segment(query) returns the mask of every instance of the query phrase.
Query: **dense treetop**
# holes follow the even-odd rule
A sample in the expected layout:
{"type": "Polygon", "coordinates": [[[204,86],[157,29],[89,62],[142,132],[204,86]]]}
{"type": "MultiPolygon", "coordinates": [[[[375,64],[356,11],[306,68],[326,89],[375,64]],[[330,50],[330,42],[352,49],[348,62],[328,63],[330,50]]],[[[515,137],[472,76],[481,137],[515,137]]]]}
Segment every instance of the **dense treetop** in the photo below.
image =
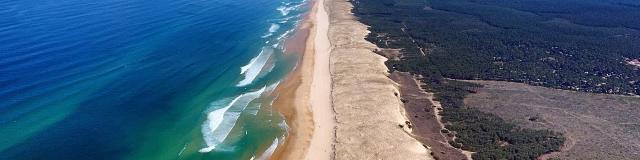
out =
{"type": "Polygon", "coordinates": [[[403,0],[369,0],[355,2],[354,13],[365,23],[371,26],[372,33],[367,39],[384,48],[401,48],[404,56],[400,63],[388,62],[400,70],[412,70],[418,72],[437,72],[448,78],[461,79],[476,79],[512,81],[557,88],[599,93],[632,94],[640,94],[640,72],[637,67],[626,63],[640,57],[640,2],[628,0],[478,0],[449,0],[445,1],[403,0]]]}

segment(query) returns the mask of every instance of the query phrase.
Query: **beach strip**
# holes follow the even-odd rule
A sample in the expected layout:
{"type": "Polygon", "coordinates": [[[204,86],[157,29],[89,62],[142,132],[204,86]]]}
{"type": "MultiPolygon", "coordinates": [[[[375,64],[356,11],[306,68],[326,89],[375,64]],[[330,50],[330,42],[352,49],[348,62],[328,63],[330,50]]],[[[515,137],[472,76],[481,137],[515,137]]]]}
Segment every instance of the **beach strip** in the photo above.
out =
{"type": "Polygon", "coordinates": [[[314,47],[314,71],[311,89],[311,104],[314,122],[314,132],[306,159],[328,160],[333,158],[333,145],[335,141],[335,119],[331,96],[331,85],[330,62],[330,43],[328,35],[329,23],[329,17],[325,5],[324,0],[316,0],[313,18],[315,31],[313,43],[314,47]]]}
{"type": "Polygon", "coordinates": [[[329,22],[327,14],[323,7],[323,0],[316,0],[308,16],[299,27],[297,32],[288,44],[293,46],[304,45],[304,50],[300,60],[296,68],[275,91],[274,94],[277,98],[273,105],[277,111],[283,114],[287,122],[288,130],[285,140],[276,150],[270,159],[286,159],[290,160],[311,159],[332,159],[333,155],[334,129],[335,124],[333,116],[333,111],[331,103],[331,84],[329,62],[329,56],[330,44],[327,35],[329,22]],[[304,43],[299,42],[304,38],[304,43]]]}

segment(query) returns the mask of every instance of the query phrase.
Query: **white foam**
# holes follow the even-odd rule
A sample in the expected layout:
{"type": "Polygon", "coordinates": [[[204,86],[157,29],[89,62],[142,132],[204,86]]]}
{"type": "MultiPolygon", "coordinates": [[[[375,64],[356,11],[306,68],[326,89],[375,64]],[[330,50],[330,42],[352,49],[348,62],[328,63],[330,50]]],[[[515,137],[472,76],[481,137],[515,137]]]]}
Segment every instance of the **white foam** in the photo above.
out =
{"type": "MultiPolygon", "coordinates": [[[[247,108],[247,112],[253,115],[257,115],[262,105],[263,104],[259,104],[254,106],[253,105],[249,108],[247,108]]],[[[265,89],[263,93],[265,93],[269,94],[273,92],[280,82],[281,81],[276,81],[278,82],[269,85],[265,87],[265,89]]],[[[273,105],[273,100],[270,100],[272,101],[268,104],[271,106],[273,105]]]]}
{"type": "Polygon", "coordinates": [[[245,86],[252,83],[257,77],[266,64],[268,60],[273,52],[273,48],[268,47],[264,47],[258,56],[253,58],[250,62],[250,63],[242,67],[241,68],[241,74],[244,74],[244,79],[239,82],[236,86],[241,87],[241,86],[245,86]]]}
{"type": "Polygon", "coordinates": [[[266,160],[270,158],[270,157],[273,153],[279,144],[279,138],[275,138],[270,146],[271,147],[268,147],[265,151],[258,159],[259,160],[266,160]]]}
{"type": "MultiPolygon", "coordinates": [[[[241,112],[247,107],[249,103],[257,98],[265,91],[266,87],[264,87],[259,90],[243,94],[235,98],[229,103],[225,107],[217,109],[212,111],[207,114],[207,119],[202,126],[202,131],[203,137],[207,147],[201,149],[198,151],[204,153],[209,152],[216,148],[219,144],[223,142],[229,134],[235,125],[239,117],[241,112]],[[233,112],[228,110],[233,109],[233,112]]],[[[212,107],[216,106],[221,103],[212,103],[212,107]]]]}
{"type": "Polygon", "coordinates": [[[278,41],[279,39],[279,41],[285,38],[295,30],[296,29],[291,29],[289,30],[288,30],[277,38],[278,41]]]}
{"type": "Polygon", "coordinates": [[[289,7],[281,6],[277,8],[278,12],[279,10],[283,16],[285,16],[289,14],[290,10],[287,8],[289,7]]]}
{"type": "Polygon", "coordinates": [[[269,93],[273,92],[278,85],[279,85],[280,81],[278,81],[274,83],[267,86],[266,85],[266,90],[264,90],[268,93],[269,93]]]}
{"type": "Polygon", "coordinates": [[[202,152],[209,152],[214,149],[216,145],[222,142],[226,136],[222,137],[214,137],[213,134],[214,131],[219,128],[224,118],[224,115],[229,108],[234,105],[241,96],[239,96],[234,99],[226,106],[208,113],[207,115],[207,119],[203,125],[202,131],[207,148],[200,149],[199,151],[202,152]]]}
{"type": "Polygon", "coordinates": [[[268,31],[272,33],[277,31],[280,27],[280,25],[273,23],[272,23],[269,29],[270,30],[268,31]]]}
{"type": "Polygon", "coordinates": [[[257,56],[251,59],[249,63],[242,67],[241,66],[241,70],[240,74],[244,74],[253,64],[254,66],[254,64],[258,57],[260,57],[260,54],[263,54],[263,52],[259,52],[261,53],[257,56]]]}
{"type": "Polygon", "coordinates": [[[273,35],[273,33],[269,32],[271,33],[264,34],[266,35],[261,36],[261,38],[267,38],[273,35]]]}
{"type": "Polygon", "coordinates": [[[275,23],[272,23],[268,30],[268,33],[262,36],[262,38],[267,38],[273,35],[273,33],[277,32],[277,31],[280,27],[280,25],[275,23]]]}
{"type": "Polygon", "coordinates": [[[180,157],[182,153],[186,150],[187,145],[186,143],[180,151],[179,150],[178,156],[180,157]]]}
{"type": "MultiPolygon", "coordinates": [[[[290,130],[289,129],[288,124],[287,126],[286,121],[282,120],[284,121],[281,121],[278,125],[278,126],[286,131],[290,130]]],[[[282,117],[285,115],[280,115],[282,117]]]]}
{"type": "Polygon", "coordinates": [[[299,9],[303,4],[304,6],[304,3],[301,3],[296,5],[290,6],[289,5],[291,4],[286,4],[283,6],[278,7],[277,10],[281,12],[281,15],[286,16],[292,11],[295,10],[299,9]]]}
{"type": "Polygon", "coordinates": [[[300,14],[295,14],[297,15],[290,16],[274,19],[272,19],[268,20],[268,22],[272,22],[282,24],[286,23],[292,19],[294,18],[298,18],[302,15],[300,14]]]}
{"type": "Polygon", "coordinates": [[[256,116],[259,111],[260,108],[259,105],[253,108],[248,108],[247,111],[249,114],[256,116]]]}

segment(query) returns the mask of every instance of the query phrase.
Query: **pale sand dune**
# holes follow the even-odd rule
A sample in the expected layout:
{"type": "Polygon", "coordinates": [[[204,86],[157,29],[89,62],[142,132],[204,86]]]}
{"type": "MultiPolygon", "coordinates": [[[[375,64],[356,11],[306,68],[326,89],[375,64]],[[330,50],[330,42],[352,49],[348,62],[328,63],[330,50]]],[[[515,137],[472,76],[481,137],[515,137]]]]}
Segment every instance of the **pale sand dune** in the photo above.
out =
{"type": "Polygon", "coordinates": [[[301,27],[310,31],[307,41],[304,54],[298,67],[286,81],[276,91],[280,97],[274,104],[284,115],[290,128],[287,138],[283,144],[279,146],[271,159],[318,159],[322,160],[333,159],[401,159],[405,160],[418,159],[433,159],[426,148],[410,135],[410,130],[405,130],[397,126],[407,121],[400,100],[394,93],[398,93],[397,84],[388,78],[387,69],[384,64],[385,58],[372,52],[377,47],[363,39],[368,33],[366,26],[356,21],[350,11],[352,4],[344,0],[317,0],[307,20],[301,27]],[[329,15],[325,10],[329,10],[329,15]]]}
{"type": "Polygon", "coordinates": [[[335,159],[401,159],[405,160],[412,159],[434,159],[429,155],[429,151],[410,135],[410,131],[406,131],[398,126],[406,121],[400,99],[393,93],[398,93],[397,84],[388,78],[387,68],[384,64],[385,58],[374,53],[376,46],[364,39],[368,33],[367,26],[358,22],[350,12],[352,4],[345,0],[325,0],[330,15],[329,38],[332,47],[330,61],[331,66],[332,90],[333,102],[337,124],[336,125],[335,159]]]}

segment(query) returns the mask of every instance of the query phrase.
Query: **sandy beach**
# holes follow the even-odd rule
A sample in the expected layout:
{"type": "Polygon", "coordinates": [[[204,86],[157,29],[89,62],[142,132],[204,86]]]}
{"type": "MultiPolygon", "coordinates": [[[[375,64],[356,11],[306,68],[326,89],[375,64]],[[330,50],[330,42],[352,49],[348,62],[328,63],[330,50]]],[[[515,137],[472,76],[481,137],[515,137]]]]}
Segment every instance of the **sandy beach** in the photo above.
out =
{"type": "Polygon", "coordinates": [[[278,87],[274,93],[278,98],[274,103],[274,107],[283,114],[287,121],[289,128],[285,141],[277,149],[270,159],[289,159],[293,160],[306,159],[332,159],[333,155],[334,130],[335,123],[334,114],[331,101],[331,84],[329,62],[330,43],[327,35],[328,31],[329,22],[327,13],[324,8],[324,0],[316,0],[308,16],[300,26],[297,33],[292,37],[288,43],[293,48],[300,48],[299,45],[304,45],[302,52],[302,56],[298,65],[291,75],[278,87]],[[304,43],[300,42],[304,39],[304,43]]]}
{"type": "Polygon", "coordinates": [[[303,55],[296,69],[277,89],[275,93],[278,97],[273,106],[285,116],[289,128],[287,137],[274,153],[271,159],[323,159],[431,159],[428,149],[412,136],[411,129],[398,126],[408,121],[398,94],[398,84],[389,79],[389,74],[384,62],[385,58],[374,53],[376,46],[364,39],[369,32],[366,26],[356,20],[350,12],[352,7],[351,3],[345,0],[316,0],[312,9],[296,35],[291,39],[299,41],[290,43],[294,45],[301,45],[301,39],[305,39],[303,55]]]}
{"type": "Polygon", "coordinates": [[[333,158],[333,144],[335,140],[335,124],[334,111],[332,106],[331,93],[331,80],[329,58],[330,60],[330,42],[328,36],[329,22],[329,18],[325,5],[324,0],[317,0],[314,9],[315,12],[313,16],[315,33],[313,38],[314,52],[314,71],[311,89],[311,98],[310,100],[313,114],[314,124],[314,132],[306,159],[328,160],[333,158]]]}

